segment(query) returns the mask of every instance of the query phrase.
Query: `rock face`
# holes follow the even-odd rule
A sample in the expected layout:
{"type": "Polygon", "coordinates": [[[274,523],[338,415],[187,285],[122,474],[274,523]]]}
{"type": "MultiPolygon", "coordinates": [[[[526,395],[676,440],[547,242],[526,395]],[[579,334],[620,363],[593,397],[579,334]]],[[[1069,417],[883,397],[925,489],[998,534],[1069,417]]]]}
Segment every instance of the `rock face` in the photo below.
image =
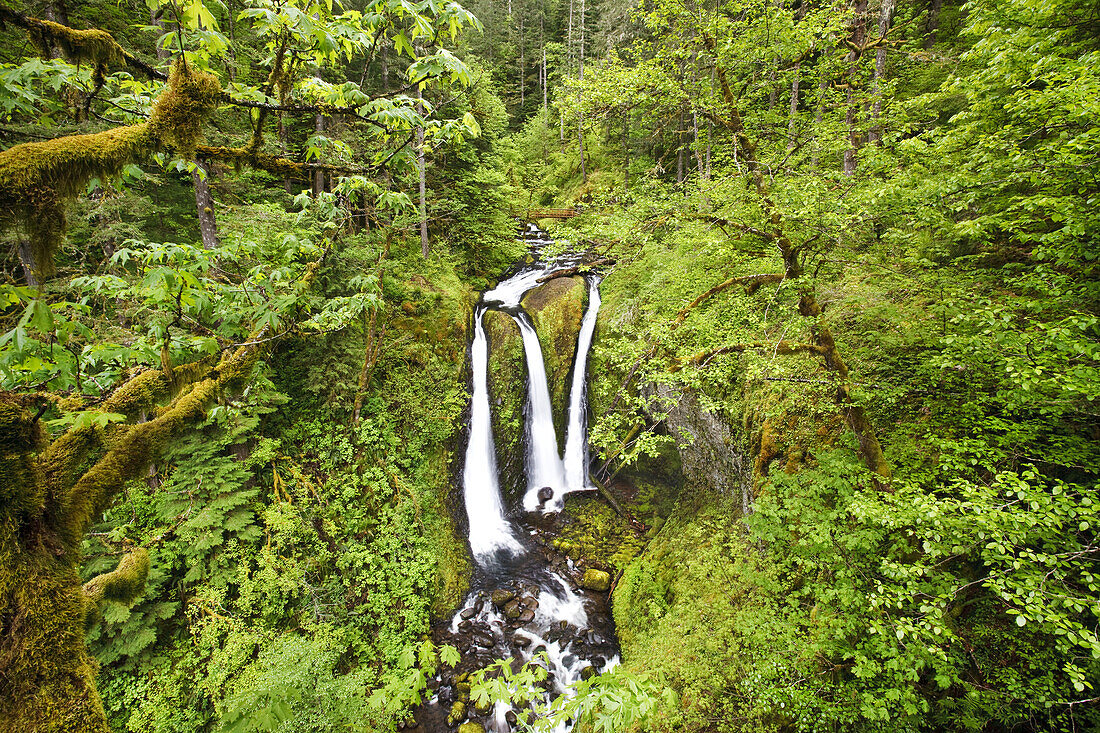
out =
{"type": "MultiPolygon", "coordinates": [[[[502,488],[512,498],[525,491],[524,466],[525,457],[524,414],[526,399],[527,369],[521,335],[512,316],[503,312],[491,310],[485,313],[484,321],[489,344],[488,378],[492,412],[493,429],[502,488]]],[[[527,293],[521,302],[538,334],[545,364],[559,441],[563,441],[572,366],[588,288],[582,277],[552,279],[527,293]]]]}
{"type": "Polygon", "coordinates": [[[610,589],[611,578],[609,573],[597,569],[589,568],[585,572],[580,584],[582,588],[599,592],[606,592],[610,589]]]}
{"type": "Polygon", "coordinates": [[[704,411],[694,393],[687,391],[679,395],[667,395],[678,401],[666,418],[666,425],[678,444],[683,473],[690,489],[707,493],[740,496],[743,513],[748,514],[751,510],[751,466],[743,440],[743,431],[732,425],[721,414],[704,411]]]}
{"type": "Polygon", "coordinates": [[[544,359],[559,440],[563,441],[572,369],[578,336],[583,316],[587,290],[584,279],[579,277],[553,279],[526,294],[521,304],[531,317],[539,337],[544,359]]]}

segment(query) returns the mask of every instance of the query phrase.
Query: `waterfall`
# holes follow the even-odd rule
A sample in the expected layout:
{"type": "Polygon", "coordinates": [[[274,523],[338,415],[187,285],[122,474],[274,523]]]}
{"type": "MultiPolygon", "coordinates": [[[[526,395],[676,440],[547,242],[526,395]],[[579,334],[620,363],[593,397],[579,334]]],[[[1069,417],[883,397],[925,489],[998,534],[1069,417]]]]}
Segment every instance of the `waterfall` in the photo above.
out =
{"type": "Polygon", "coordinates": [[[483,322],[485,308],[481,307],[475,314],[475,332],[471,350],[473,381],[470,433],[463,476],[464,497],[469,520],[469,536],[472,552],[479,562],[489,559],[499,550],[518,555],[523,550],[504,514],[499,484],[491,422],[487,377],[488,348],[483,322]]]}
{"type": "Polygon", "coordinates": [[[600,277],[594,276],[588,279],[588,306],[583,319],[578,339],[571,385],[564,458],[565,488],[567,492],[590,488],[587,471],[588,465],[588,449],[586,435],[586,374],[588,358],[595,329],[597,316],[601,302],[599,290],[600,277]]]}
{"type": "MultiPolygon", "coordinates": [[[[524,510],[560,511],[564,493],[588,488],[585,385],[587,364],[600,302],[598,276],[588,277],[588,306],[581,323],[571,381],[564,456],[559,451],[542,348],[530,317],[520,306],[524,294],[538,286],[540,278],[578,262],[565,258],[550,262],[529,264],[485,293],[475,313],[471,353],[473,384],[469,437],[462,481],[469,522],[469,541],[476,565],[472,588],[463,607],[439,634],[460,649],[462,673],[468,673],[493,659],[511,657],[527,663],[544,653],[549,674],[544,703],[561,694],[574,694],[568,687],[593,672],[607,672],[619,663],[606,597],[579,589],[580,575],[568,557],[549,561],[536,529],[528,523],[536,551],[527,552],[511,522],[506,518],[498,479],[488,386],[488,346],[484,323],[485,312],[491,308],[511,314],[522,336],[528,375],[527,414],[527,490],[523,498],[524,510]],[[538,491],[547,486],[554,492],[550,499],[539,503],[538,491]]],[[[451,674],[441,671],[435,693],[416,716],[425,729],[434,733],[453,731],[453,717],[477,721],[487,730],[499,733],[512,731],[515,711],[501,701],[486,711],[457,701],[459,685],[456,668],[451,674]]],[[[525,236],[535,254],[549,241],[539,229],[530,226],[525,236]]],[[[568,733],[573,721],[561,721],[553,733],[568,733]]]]}
{"type": "Polygon", "coordinates": [[[538,493],[541,488],[549,487],[557,498],[565,489],[565,477],[562,461],[559,456],[557,439],[553,418],[552,406],[541,348],[537,334],[526,313],[513,316],[520,329],[528,371],[528,424],[529,446],[527,459],[528,479],[528,489],[523,499],[523,508],[528,511],[534,511],[539,505],[538,493]]]}

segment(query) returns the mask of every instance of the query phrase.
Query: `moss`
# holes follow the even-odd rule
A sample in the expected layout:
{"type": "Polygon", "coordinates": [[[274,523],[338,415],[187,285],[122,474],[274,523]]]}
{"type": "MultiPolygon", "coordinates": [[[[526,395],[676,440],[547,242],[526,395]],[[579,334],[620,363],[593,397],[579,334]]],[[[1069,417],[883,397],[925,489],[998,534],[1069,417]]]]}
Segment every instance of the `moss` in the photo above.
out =
{"type": "Polygon", "coordinates": [[[149,573],[150,563],[148,552],[142,548],[137,548],[123,557],[115,570],[97,576],[83,585],[83,590],[89,611],[97,611],[107,601],[130,604],[144,591],[146,579],[149,573]]]}
{"type": "Polygon", "coordinates": [[[622,570],[642,549],[644,542],[630,522],[618,514],[601,498],[588,495],[569,495],[566,499],[564,525],[558,538],[554,540],[555,547],[573,558],[594,566],[622,570]]]}
{"type": "MultiPolygon", "coordinates": [[[[9,224],[20,225],[26,229],[31,243],[36,273],[42,279],[54,273],[53,257],[64,233],[66,203],[84,190],[91,178],[107,178],[119,175],[125,165],[142,159],[160,145],[173,146],[181,156],[188,157],[193,154],[201,136],[202,126],[213,112],[221,92],[217,79],[213,75],[176,64],[167,86],[155,102],[149,123],[119,127],[97,133],[61,137],[50,140],[20,144],[0,153],[0,218],[9,224]]],[[[104,32],[100,31],[70,31],[79,34],[104,32]]]]}
{"type": "Polygon", "coordinates": [[[187,158],[193,157],[197,146],[202,137],[203,126],[215,110],[222,93],[219,81],[211,74],[177,62],[173,67],[167,86],[154,103],[149,123],[150,133],[161,144],[173,147],[180,156],[187,158]]]}
{"type": "Polygon", "coordinates": [[[314,169],[309,166],[292,161],[286,158],[266,154],[252,147],[198,146],[197,151],[204,158],[216,159],[232,165],[238,171],[246,167],[262,170],[272,175],[297,180],[308,180],[312,174],[314,169]]]}
{"type": "Polygon", "coordinates": [[[93,177],[103,178],[118,175],[126,164],[148,154],[153,144],[146,124],[116,128],[98,133],[71,136],[18,145],[0,153],[0,214],[7,222],[25,227],[30,238],[37,274],[44,278],[54,272],[53,255],[59,245],[65,226],[65,202],[81,192],[93,177]]]}
{"type": "Polygon", "coordinates": [[[66,59],[75,64],[84,63],[98,67],[124,64],[126,54],[122,48],[107,31],[96,29],[78,30],[47,20],[35,19],[35,23],[28,31],[28,35],[37,52],[45,59],[50,59],[54,48],[58,48],[66,59]]]}
{"type": "Polygon", "coordinates": [[[484,316],[484,323],[489,345],[488,366],[488,388],[493,407],[491,413],[502,485],[506,490],[521,490],[525,489],[523,444],[524,436],[524,410],[526,398],[526,365],[520,332],[512,317],[500,311],[488,311],[484,316]]]}
{"type": "Polygon", "coordinates": [[[42,504],[46,496],[44,475],[38,460],[46,442],[36,418],[19,397],[5,393],[0,396],[0,471],[5,497],[0,503],[0,671],[0,726],[5,730],[44,733],[52,731],[106,732],[102,705],[94,686],[95,664],[84,648],[84,600],[75,566],[76,554],[63,552],[41,520],[42,504]]]}

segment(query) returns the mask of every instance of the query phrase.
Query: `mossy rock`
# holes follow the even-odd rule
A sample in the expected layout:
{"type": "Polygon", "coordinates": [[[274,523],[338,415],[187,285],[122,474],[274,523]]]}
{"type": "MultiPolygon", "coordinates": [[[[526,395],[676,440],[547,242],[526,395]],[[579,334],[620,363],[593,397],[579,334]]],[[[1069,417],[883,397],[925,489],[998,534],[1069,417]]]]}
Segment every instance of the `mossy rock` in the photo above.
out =
{"type": "Polygon", "coordinates": [[[618,514],[601,498],[590,495],[571,495],[566,498],[565,521],[560,535],[554,542],[556,549],[574,558],[592,564],[620,569],[624,568],[643,546],[643,542],[638,533],[627,520],[618,514]]]}
{"type": "MultiPolygon", "coordinates": [[[[513,317],[501,311],[489,310],[483,315],[489,350],[488,377],[494,437],[502,486],[506,492],[518,493],[526,489],[524,474],[524,414],[528,371],[521,335],[513,317]]],[[[533,289],[523,299],[524,310],[529,314],[539,337],[550,390],[559,442],[563,441],[572,366],[587,290],[583,278],[558,278],[533,289]]]]}
{"type": "Polygon", "coordinates": [[[545,365],[555,420],[555,424],[560,440],[564,442],[564,433],[575,353],[587,295],[587,287],[582,277],[553,279],[527,293],[522,300],[523,307],[531,317],[539,338],[545,365]]]}
{"type": "Polygon", "coordinates": [[[485,733],[484,727],[479,723],[463,723],[458,729],[458,733],[485,733]]]}
{"type": "Polygon", "coordinates": [[[447,718],[447,725],[454,725],[465,718],[466,714],[466,707],[464,703],[460,701],[456,701],[452,706],[449,714],[447,718]]]}
{"type": "Polygon", "coordinates": [[[527,375],[522,338],[514,319],[506,313],[490,310],[484,314],[484,324],[488,340],[488,385],[491,404],[491,414],[501,483],[506,492],[525,491],[524,470],[524,413],[527,375]]]}
{"type": "Polygon", "coordinates": [[[610,574],[605,571],[589,568],[585,572],[580,584],[582,588],[599,592],[605,592],[609,590],[611,581],[610,574]]]}

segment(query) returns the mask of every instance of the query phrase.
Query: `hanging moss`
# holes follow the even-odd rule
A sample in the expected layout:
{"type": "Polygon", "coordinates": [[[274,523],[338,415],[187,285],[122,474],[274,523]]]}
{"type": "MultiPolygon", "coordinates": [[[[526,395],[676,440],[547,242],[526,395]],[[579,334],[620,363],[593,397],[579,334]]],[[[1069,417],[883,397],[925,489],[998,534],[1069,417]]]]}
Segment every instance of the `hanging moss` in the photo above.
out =
{"type": "Polygon", "coordinates": [[[182,62],[177,62],[173,67],[167,86],[154,103],[149,124],[150,135],[161,145],[172,147],[181,157],[190,158],[194,156],[196,146],[201,141],[203,126],[215,110],[222,93],[220,84],[214,75],[191,67],[182,62]]]}
{"type": "Polygon", "coordinates": [[[118,175],[126,164],[148,154],[151,148],[151,140],[145,123],[91,134],[70,136],[18,145],[0,153],[0,210],[9,222],[24,225],[30,234],[36,269],[42,277],[53,273],[52,257],[64,228],[64,202],[84,190],[90,178],[118,175]]]}
{"type": "Polygon", "coordinates": [[[91,179],[118,176],[126,164],[142,160],[158,147],[173,147],[181,157],[191,157],[201,137],[203,125],[215,108],[222,89],[213,75],[176,63],[167,86],[155,102],[150,122],[143,124],[120,127],[98,133],[70,136],[18,145],[0,153],[0,218],[8,224],[21,225],[27,230],[32,248],[36,273],[42,279],[54,273],[53,257],[65,229],[65,204],[85,189],[91,179]]]}

